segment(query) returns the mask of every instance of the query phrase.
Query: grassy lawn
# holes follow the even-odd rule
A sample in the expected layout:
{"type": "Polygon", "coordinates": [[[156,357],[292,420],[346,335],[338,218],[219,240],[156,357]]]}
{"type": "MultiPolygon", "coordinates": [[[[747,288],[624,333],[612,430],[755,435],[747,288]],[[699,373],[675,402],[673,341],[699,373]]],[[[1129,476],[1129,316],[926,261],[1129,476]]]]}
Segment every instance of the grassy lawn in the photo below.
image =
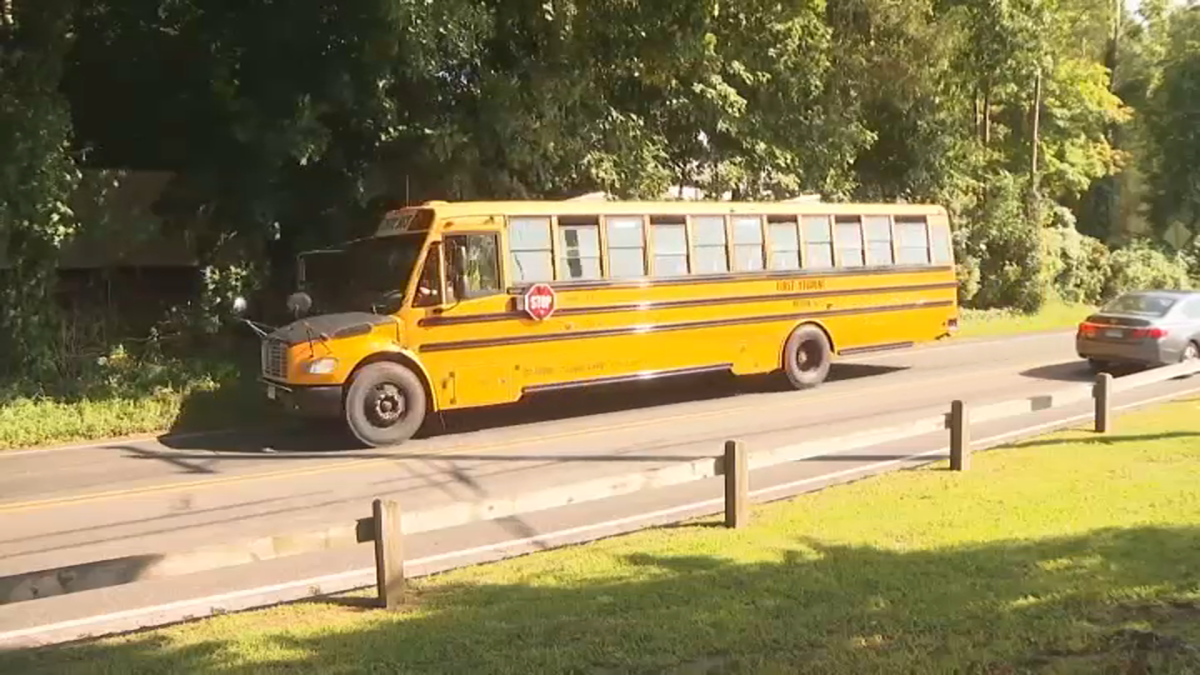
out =
{"type": "Polygon", "coordinates": [[[728,532],[707,519],[416,580],[408,609],[392,614],[342,601],[310,602],[221,617],[158,631],[0,657],[0,672],[23,673],[497,673],[1007,673],[1200,672],[1200,399],[1121,416],[1117,433],[1104,439],[1085,432],[1066,432],[978,455],[966,474],[950,474],[942,465],[884,476],[753,509],[750,528],[728,532]]]}
{"type": "Polygon", "coordinates": [[[1065,303],[1060,301],[1054,301],[1048,303],[1039,313],[1028,315],[1010,310],[986,310],[962,309],[958,337],[1001,337],[1033,332],[1069,329],[1073,329],[1090,313],[1095,311],[1095,307],[1089,305],[1065,303]]]}

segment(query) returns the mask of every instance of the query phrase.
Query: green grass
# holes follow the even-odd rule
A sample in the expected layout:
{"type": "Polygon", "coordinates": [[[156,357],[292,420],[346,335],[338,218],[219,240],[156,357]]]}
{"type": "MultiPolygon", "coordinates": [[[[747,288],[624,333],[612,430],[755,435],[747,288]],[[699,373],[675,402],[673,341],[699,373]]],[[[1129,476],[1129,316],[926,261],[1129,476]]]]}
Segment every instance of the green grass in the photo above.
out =
{"type": "Polygon", "coordinates": [[[1070,431],[977,455],[969,473],[951,474],[941,465],[878,477],[753,509],[749,528],[729,532],[708,519],[414,580],[409,607],[395,614],[336,601],[309,602],[238,614],[90,643],[0,656],[0,672],[91,673],[571,673],[1011,673],[1200,672],[1200,400],[1191,400],[1121,417],[1112,436],[1070,431]]]}
{"type": "Polygon", "coordinates": [[[1053,301],[1048,303],[1041,311],[1031,315],[1005,309],[982,310],[970,309],[961,310],[960,330],[957,337],[1001,337],[1033,332],[1072,329],[1090,313],[1095,311],[1095,307],[1088,305],[1053,301]]]}
{"type": "Polygon", "coordinates": [[[164,432],[180,432],[237,426],[261,421],[268,412],[252,379],[253,372],[237,368],[231,364],[202,359],[187,361],[176,359],[136,359],[119,354],[87,367],[78,377],[49,388],[42,383],[21,381],[0,384],[0,450],[164,432]]]}

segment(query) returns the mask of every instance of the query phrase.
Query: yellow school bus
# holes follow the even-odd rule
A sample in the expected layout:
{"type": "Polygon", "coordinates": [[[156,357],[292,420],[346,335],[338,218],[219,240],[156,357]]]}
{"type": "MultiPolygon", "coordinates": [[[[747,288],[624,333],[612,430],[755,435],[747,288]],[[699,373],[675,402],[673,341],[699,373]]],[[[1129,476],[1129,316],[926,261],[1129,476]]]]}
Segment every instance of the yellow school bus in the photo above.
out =
{"type": "Polygon", "coordinates": [[[530,393],[719,371],[741,375],[776,371],[797,389],[819,386],[836,356],[909,346],[949,336],[957,329],[957,287],[947,211],[936,205],[881,204],[588,201],[430,202],[387,213],[374,235],[302,257],[301,291],[288,300],[298,319],[263,336],[261,377],[268,396],[301,413],[340,416],[358,439],[369,446],[397,445],[411,437],[430,413],[513,402],[530,393]]]}

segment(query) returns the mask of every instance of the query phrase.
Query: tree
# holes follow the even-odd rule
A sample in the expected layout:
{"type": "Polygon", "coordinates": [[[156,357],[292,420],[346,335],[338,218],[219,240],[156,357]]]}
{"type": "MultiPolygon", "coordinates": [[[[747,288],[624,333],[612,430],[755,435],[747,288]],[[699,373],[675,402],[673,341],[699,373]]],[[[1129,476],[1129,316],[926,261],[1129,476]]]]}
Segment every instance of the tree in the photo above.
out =
{"type": "Polygon", "coordinates": [[[55,276],[58,251],[73,232],[73,219],[66,202],[78,175],[70,151],[70,120],[67,105],[57,90],[64,54],[69,46],[71,0],[36,0],[28,2],[9,0],[0,13],[0,159],[0,261],[9,263],[0,280],[0,369],[7,375],[46,375],[59,368],[54,347],[60,318],[54,302],[55,276]]]}

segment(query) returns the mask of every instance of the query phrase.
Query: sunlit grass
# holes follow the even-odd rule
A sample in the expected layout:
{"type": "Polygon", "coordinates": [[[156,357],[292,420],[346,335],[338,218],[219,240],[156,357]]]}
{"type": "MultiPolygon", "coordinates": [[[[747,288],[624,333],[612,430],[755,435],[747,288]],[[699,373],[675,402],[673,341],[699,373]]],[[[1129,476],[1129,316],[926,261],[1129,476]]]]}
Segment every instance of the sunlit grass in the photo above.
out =
{"type": "Polygon", "coordinates": [[[1002,337],[1037,332],[1073,329],[1090,313],[1095,311],[1095,307],[1090,305],[1067,303],[1060,301],[1051,301],[1042,310],[1034,314],[1028,314],[1006,309],[980,310],[965,308],[961,311],[960,329],[956,336],[960,337],[1002,337]]]}
{"type": "Polygon", "coordinates": [[[753,509],[750,528],[729,532],[708,518],[680,528],[663,528],[413,581],[410,607],[396,614],[331,602],[306,603],[222,617],[148,633],[0,658],[0,672],[127,673],[323,673],[398,672],[459,673],[577,673],[1158,672],[1181,673],[1200,669],[1200,403],[1194,399],[1120,417],[1113,436],[1068,432],[977,455],[969,473],[948,473],[942,465],[883,476],[753,509]]]}

